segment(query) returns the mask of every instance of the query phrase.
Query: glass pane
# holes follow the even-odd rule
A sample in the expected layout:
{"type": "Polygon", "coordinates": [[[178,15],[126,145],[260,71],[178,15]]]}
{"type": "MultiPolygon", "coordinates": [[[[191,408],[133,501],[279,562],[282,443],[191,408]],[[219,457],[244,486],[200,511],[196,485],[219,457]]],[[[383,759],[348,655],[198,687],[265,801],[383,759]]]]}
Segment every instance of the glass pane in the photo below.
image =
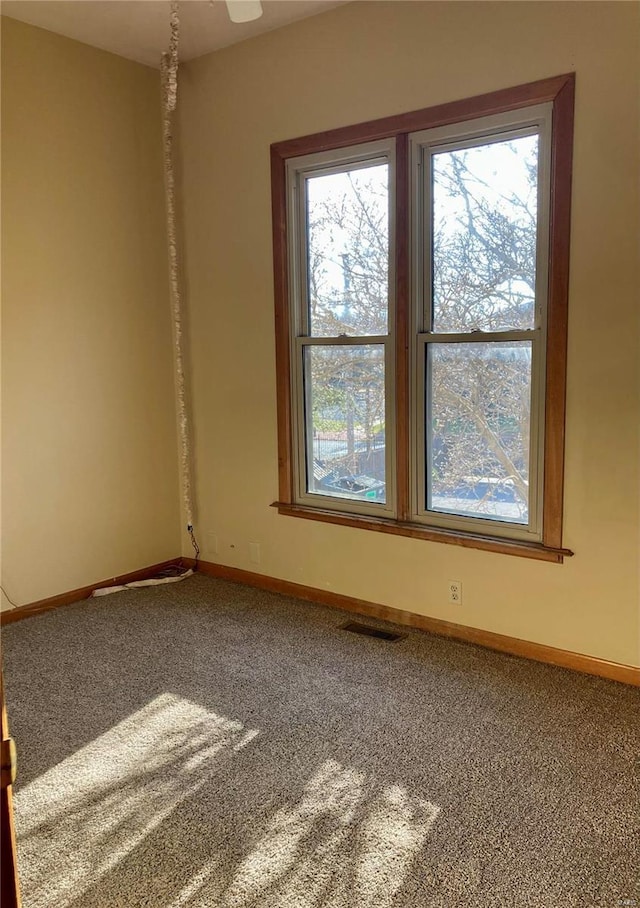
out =
{"type": "Polygon", "coordinates": [[[532,347],[530,342],[475,344],[428,344],[427,397],[432,406],[427,411],[427,509],[452,514],[500,520],[527,525],[529,510],[529,446],[531,403],[531,361],[532,347]]]}
{"type": "Polygon", "coordinates": [[[305,348],[306,438],[307,460],[307,491],[352,500],[382,503],[386,502],[385,485],[385,396],[384,347],[379,344],[362,346],[309,346],[305,348]]]}
{"type": "Polygon", "coordinates": [[[307,217],[308,287],[310,334],[314,336],[363,336],[387,334],[388,311],[389,219],[388,167],[384,164],[361,169],[308,178],[306,182],[307,196],[307,217]]]}
{"type": "Polygon", "coordinates": [[[534,135],[455,151],[433,154],[433,330],[437,332],[496,331],[512,329],[529,329],[534,327],[537,216],[538,136],[534,135]]]}

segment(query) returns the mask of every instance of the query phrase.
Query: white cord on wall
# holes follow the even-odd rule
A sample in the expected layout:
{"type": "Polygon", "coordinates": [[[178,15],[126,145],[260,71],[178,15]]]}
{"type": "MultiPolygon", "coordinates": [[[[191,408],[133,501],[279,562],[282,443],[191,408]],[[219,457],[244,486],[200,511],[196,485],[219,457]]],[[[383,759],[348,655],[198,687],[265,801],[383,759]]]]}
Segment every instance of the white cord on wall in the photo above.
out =
{"type": "MultiPolygon", "coordinates": [[[[175,355],[177,414],[179,431],[182,501],[187,527],[195,554],[195,568],[198,564],[199,547],[194,533],[189,409],[187,405],[183,326],[183,310],[180,286],[180,269],[176,217],[176,200],[172,124],[177,102],[179,24],[178,3],[172,1],[170,11],[170,34],[169,51],[161,57],[163,151],[170,288],[175,355]]],[[[92,595],[98,597],[133,588],[177,582],[191,575],[194,571],[190,569],[178,576],[149,579],[95,590],[92,595]]]]}
{"type": "MultiPolygon", "coordinates": [[[[195,554],[196,569],[200,552],[194,530],[191,472],[190,425],[186,396],[185,358],[184,353],[182,303],[179,278],[180,272],[176,220],[175,181],[173,157],[172,115],[176,109],[177,92],[179,26],[178,2],[171,2],[169,51],[163,54],[161,60],[162,88],[162,114],[166,209],[170,285],[175,353],[177,414],[179,431],[182,498],[187,527],[195,554]]],[[[177,576],[153,578],[94,590],[92,596],[96,597],[133,588],[177,582],[193,574],[193,570],[189,569],[177,576]]],[[[18,607],[1,586],[0,589],[13,609],[18,607]]]]}
{"type": "Polygon", "coordinates": [[[176,202],[172,122],[177,103],[179,24],[178,2],[172,2],[170,10],[170,34],[169,51],[163,54],[161,59],[163,148],[170,288],[175,352],[177,413],[179,433],[182,498],[187,527],[195,553],[196,567],[199,555],[199,549],[194,533],[190,433],[190,422],[186,396],[186,386],[183,329],[183,310],[180,286],[180,269],[176,220],[176,202]]]}

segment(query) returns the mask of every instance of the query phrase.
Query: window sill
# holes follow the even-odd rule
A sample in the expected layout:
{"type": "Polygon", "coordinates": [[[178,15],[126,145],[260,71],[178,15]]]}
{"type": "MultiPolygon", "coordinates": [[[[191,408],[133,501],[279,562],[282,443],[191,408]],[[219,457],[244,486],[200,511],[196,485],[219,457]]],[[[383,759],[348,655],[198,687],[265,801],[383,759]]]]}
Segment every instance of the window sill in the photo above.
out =
{"type": "Polygon", "coordinates": [[[358,528],[430,541],[444,543],[561,564],[565,557],[573,556],[573,552],[569,549],[547,546],[543,544],[502,539],[479,534],[463,533],[383,518],[350,514],[336,511],[279,502],[274,502],[271,506],[277,508],[279,514],[358,528]]]}

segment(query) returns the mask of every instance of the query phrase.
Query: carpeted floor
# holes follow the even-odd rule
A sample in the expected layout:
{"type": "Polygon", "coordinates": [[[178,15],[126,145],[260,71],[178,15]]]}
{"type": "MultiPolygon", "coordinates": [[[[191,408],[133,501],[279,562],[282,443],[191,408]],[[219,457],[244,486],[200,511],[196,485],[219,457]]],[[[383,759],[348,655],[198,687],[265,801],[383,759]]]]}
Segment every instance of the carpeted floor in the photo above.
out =
{"type": "Polygon", "coordinates": [[[67,607],[5,627],[3,638],[8,706],[20,762],[15,801],[24,908],[215,908],[560,908],[640,904],[640,799],[637,764],[640,747],[640,690],[414,632],[393,643],[341,631],[346,614],[198,575],[180,584],[128,592],[67,607]]]}

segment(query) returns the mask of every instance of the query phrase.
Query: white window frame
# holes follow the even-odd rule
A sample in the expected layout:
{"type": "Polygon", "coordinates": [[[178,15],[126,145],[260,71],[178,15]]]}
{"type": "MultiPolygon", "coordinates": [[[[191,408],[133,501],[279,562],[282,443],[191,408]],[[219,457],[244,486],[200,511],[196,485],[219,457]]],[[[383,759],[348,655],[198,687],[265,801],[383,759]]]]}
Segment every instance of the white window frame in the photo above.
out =
{"type": "Polygon", "coordinates": [[[552,105],[548,103],[536,106],[413,133],[409,137],[412,178],[410,195],[411,303],[410,323],[413,340],[410,353],[410,372],[413,377],[411,389],[410,456],[411,520],[421,524],[455,530],[537,542],[542,541],[543,507],[545,377],[547,338],[547,309],[552,105]],[[497,142],[533,134],[538,135],[538,200],[534,329],[528,330],[445,334],[432,331],[432,272],[431,161],[433,154],[497,142]],[[527,525],[479,516],[454,515],[426,509],[428,459],[425,416],[429,403],[426,394],[426,363],[429,345],[436,343],[499,343],[509,341],[526,341],[532,344],[530,441],[529,448],[529,521],[527,525]]]}
{"type": "Polygon", "coordinates": [[[384,140],[293,158],[286,161],[286,168],[290,317],[290,337],[292,422],[294,439],[293,452],[296,503],[331,510],[391,518],[396,518],[395,374],[395,139],[384,140]],[[308,178],[365,168],[381,164],[388,165],[389,207],[388,334],[383,335],[353,336],[312,336],[310,330],[307,273],[306,182],[308,178]],[[308,490],[308,469],[313,455],[308,445],[305,416],[307,401],[304,379],[304,361],[306,348],[314,346],[384,346],[385,370],[385,502],[369,502],[328,495],[308,490]]]}

